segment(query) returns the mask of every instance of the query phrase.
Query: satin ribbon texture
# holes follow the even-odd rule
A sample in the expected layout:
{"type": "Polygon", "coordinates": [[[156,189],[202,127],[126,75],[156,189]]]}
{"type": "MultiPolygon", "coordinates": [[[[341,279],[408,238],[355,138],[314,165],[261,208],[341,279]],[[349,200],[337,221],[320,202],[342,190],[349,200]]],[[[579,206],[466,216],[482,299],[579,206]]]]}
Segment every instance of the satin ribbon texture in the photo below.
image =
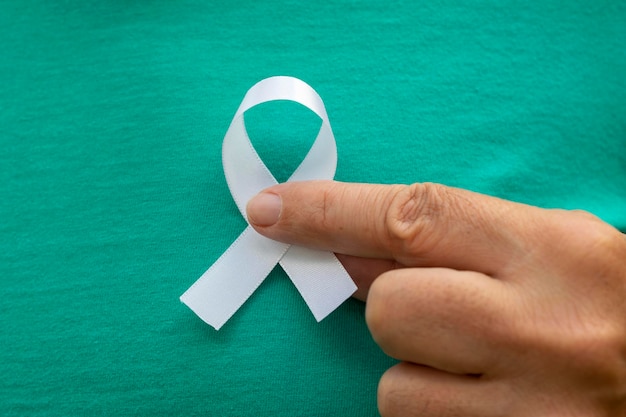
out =
{"type": "MultiPolygon", "coordinates": [[[[279,263],[298,290],[318,322],[333,311],[356,291],[356,286],[333,253],[308,249],[271,240],[261,235],[248,225],[240,235],[224,253],[180,298],[199,317],[217,330],[241,307],[274,268],[279,263]]],[[[222,150],[223,169],[230,192],[241,214],[247,221],[246,210],[247,202],[260,191],[278,183],[253,148],[245,128],[244,111],[262,103],[278,100],[287,100],[300,103],[318,115],[322,121],[318,135],[304,159],[287,181],[298,181],[320,179],[332,179],[335,173],[337,158],[336,144],[325,107],[319,95],[306,83],[294,77],[277,76],[265,79],[254,85],[246,94],[236,113],[224,138],[222,150]]]]}

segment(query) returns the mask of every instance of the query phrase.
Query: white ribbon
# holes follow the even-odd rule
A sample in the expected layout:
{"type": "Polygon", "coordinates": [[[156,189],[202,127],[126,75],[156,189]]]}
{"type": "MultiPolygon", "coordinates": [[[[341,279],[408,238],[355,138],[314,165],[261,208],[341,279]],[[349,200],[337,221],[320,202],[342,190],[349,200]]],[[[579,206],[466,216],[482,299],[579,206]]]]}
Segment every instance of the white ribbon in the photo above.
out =
{"type": "MultiPolygon", "coordinates": [[[[333,253],[308,249],[271,240],[257,233],[250,225],[243,232],[212,266],[180,297],[181,301],[194,311],[200,318],[217,330],[230,318],[251,295],[272,270],[277,263],[281,265],[302,296],[318,322],[323,319],[354,293],[356,286],[333,253]]],[[[336,145],[324,104],[319,95],[308,85],[297,78],[279,76],[265,79],[256,84],[247,92],[224,138],[222,152],[224,173],[232,196],[239,210],[247,222],[246,209],[247,202],[260,191],[277,183],[254,149],[246,132],[243,115],[245,111],[261,103],[278,100],[288,100],[302,104],[317,114],[323,120],[320,130],[309,152],[287,181],[297,181],[319,179],[332,179],[335,173],[337,158],[336,145]]]]}

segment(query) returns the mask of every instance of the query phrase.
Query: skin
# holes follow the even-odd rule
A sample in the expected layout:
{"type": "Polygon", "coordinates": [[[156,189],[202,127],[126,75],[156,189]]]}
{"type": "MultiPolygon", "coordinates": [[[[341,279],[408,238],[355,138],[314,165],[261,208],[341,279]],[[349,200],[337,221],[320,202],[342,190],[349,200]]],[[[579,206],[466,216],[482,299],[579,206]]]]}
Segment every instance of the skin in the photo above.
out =
{"type": "Polygon", "coordinates": [[[378,391],[379,410],[382,416],[460,416],[557,417],[626,416],[626,235],[586,212],[542,209],[436,184],[390,185],[352,184],[327,181],[310,181],[273,186],[254,197],[247,206],[250,223],[258,232],[274,240],[335,252],[359,287],[356,297],[366,301],[366,320],[374,339],[387,354],[402,361],[382,375],[378,391]]]}

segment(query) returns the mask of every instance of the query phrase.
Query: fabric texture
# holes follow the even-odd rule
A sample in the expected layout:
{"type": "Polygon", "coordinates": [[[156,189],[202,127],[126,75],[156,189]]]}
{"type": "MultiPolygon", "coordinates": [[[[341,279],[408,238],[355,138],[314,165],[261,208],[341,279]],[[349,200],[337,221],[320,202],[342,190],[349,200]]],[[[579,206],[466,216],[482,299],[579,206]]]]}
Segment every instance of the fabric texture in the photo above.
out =
{"type": "MultiPolygon", "coordinates": [[[[0,414],[6,416],[130,415],[245,416],[375,416],[377,380],[394,361],[384,355],[371,339],[364,321],[364,304],[351,299],[318,325],[281,268],[277,268],[220,332],[213,331],[177,299],[220,255],[246,226],[227,189],[221,167],[221,140],[246,90],[259,80],[272,75],[293,75],[313,86],[324,100],[338,145],[337,180],[387,183],[438,182],[544,207],[588,210],[626,232],[626,5],[622,2],[587,0],[530,2],[489,0],[276,2],[162,1],[147,2],[6,0],[0,3],[0,243],[0,414]]],[[[279,180],[287,179],[310,145],[320,124],[316,116],[295,103],[268,103],[245,114],[249,133],[264,161],[279,180]]]]}

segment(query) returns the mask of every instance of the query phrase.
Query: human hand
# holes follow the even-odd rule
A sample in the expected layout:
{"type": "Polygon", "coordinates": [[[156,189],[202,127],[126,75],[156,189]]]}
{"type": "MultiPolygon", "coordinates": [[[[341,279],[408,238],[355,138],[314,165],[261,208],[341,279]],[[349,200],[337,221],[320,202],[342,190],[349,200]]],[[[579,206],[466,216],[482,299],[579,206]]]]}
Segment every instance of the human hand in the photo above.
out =
{"type": "Polygon", "coordinates": [[[511,417],[626,416],[626,236],[588,213],[537,208],[435,184],[392,185],[351,184],[325,181],[277,184],[252,199],[248,206],[249,221],[259,233],[279,241],[335,252],[359,287],[356,298],[367,299],[366,320],[374,339],[388,355],[403,361],[386,372],[379,383],[378,405],[382,416],[507,416],[511,417]]]}

